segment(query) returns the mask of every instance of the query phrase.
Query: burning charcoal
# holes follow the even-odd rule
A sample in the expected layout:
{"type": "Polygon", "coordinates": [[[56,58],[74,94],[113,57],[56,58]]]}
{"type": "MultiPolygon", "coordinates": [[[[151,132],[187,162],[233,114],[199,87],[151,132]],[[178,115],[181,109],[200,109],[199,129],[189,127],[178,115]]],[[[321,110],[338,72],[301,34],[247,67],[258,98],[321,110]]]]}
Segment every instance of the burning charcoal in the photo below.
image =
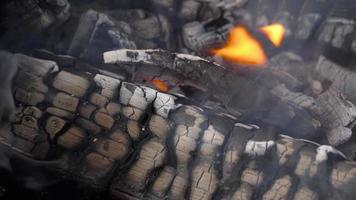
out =
{"type": "MultiPolygon", "coordinates": [[[[4,44],[13,45],[14,40],[21,40],[16,44],[21,47],[22,47],[33,38],[28,36],[33,36],[51,27],[62,24],[64,22],[70,17],[70,5],[67,0],[48,0],[40,2],[36,0],[18,0],[14,1],[6,1],[1,5],[5,7],[2,11],[4,16],[4,20],[0,26],[5,29],[4,36],[3,40],[4,44]],[[22,30],[21,32],[18,30],[22,30]]],[[[10,48],[14,48],[12,45],[10,48]]]]}
{"type": "MultiPolygon", "coordinates": [[[[214,22],[208,21],[203,23],[199,22],[194,22],[188,23],[183,26],[183,39],[186,46],[190,49],[196,51],[194,52],[206,51],[221,44],[223,42],[224,42],[228,33],[230,28],[232,28],[232,24],[228,23],[228,22],[221,26],[217,27],[215,27],[215,29],[208,30],[211,29],[207,27],[209,23],[214,24],[214,22]]],[[[206,53],[211,53],[209,52],[203,52],[206,53]]]]}
{"type": "MultiPolygon", "coordinates": [[[[41,31],[48,27],[54,23],[61,23],[67,20],[70,15],[69,11],[70,5],[67,0],[47,0],[43,2],[39,2],[34,0],[29,0],[21,1],[15,0],[17,1],[11,1],[6,4],[7,18],[5,22],[7,29],[13,29],[15,30],[20,27],[27,30],[31,32],[36,31],[41,31]]],[[[11,33],[11,31],[8,32],[11,33]]]]}
{"type": "MultiPolygon", "coordinates": [[[[162,48],[166,48],[169,47],[171,34],[171,26],[168,21],[164,16],[160,15],[158,16],[150,16],[144,19],[138,20],[133,22],[132,25],[133,33],[135,33],[135,36],[142,40],[146,40],[148,42],[152,40],[153,43],[157,45],[153,40],[155,39],[165,43],[166,45],[162,48]]],[[[139,48],[146,48],[144,45],[139,48]]],[[[140,45],[139,42],[138,45],[140,45]]]]}
{"type": "Polygon", "coordinates": [[[192,0],[182,1],[182,7],[179,13],[179,17],[185,21],[188,22],[195,20],[198,15],[198,12],[201,5],[201,3],[197,1],[192,0]]]}
{"type": "Polygon", "coordinates": [[[67,55],[57,55],[52,52],[48,51],[44,49],[35,49],[32,54],[34,57],[47,60],[52,60],[56,62],[60,67],[74,67],[75,63],[75,58],[71,56],[67,55]]]}
{"type": "Polygon", "coordinates": [[[73,38],[69,49],[68,50],[68,54],[76,56],[87,59],[97,64],[101,59],[101,58],[95,55],[99,55],[106,50],[114,48],[134,48],[135,44],[128,39],[128,35],[118,26],[106,15],[102,13],[97,12],[93,10],[89,10],[82,15],[80,19],[79,24],[73,38]]]}
{"type": "Polygon", "coordinates": [[[282,100],[301,108],[305,108],[311,112],[312,112],[316,120],[320,121],[321,126],[325,130],[327,139],[331,145],[336,146],[345,142],[350,138],[352,133],[350,128],[348,126],[354,121],[355,117],[355,106],[351,102],[347,102],[335,89],[331,88],[321,94],[315,99],[311,97],[305,95],[301,93],[292,92],[287,89],[283,86],[280,86],[275,88],[272,92],[277,96],[281,97],[282,100]]]}
{"type": "MultiPolygon", "coordinates": [[[[265,109],[264,102],[267,103],[269,98],[282,98],[271,93],[271,90],[277,85],[273,81],[267,80],[250,81],[246,78],[233,73],[227,73],[225,68],[198,57],[182,54],[171,54],[164,51],[154,50],[118,50],[104,53],[104,59],[106,63],[140,63],[172,70],[178,73],[210,91],[212,95],[216,97],[228,108],[230,112],[236,115],[249,113],[260,112],[265,109]],[[164,59],[164,63],[160,62],[164,59]],[[225,91],[231,91],[228,93],[225,91]]],[[[307,110],[298,110],[282,102],[279,109],[275,103],[273,110],[269,109],[265,112],[269,113],[265,119],[266,123],[271,123],[284,129],[288,128],[291,134],[303,134],[303,137],[308,136],[315,137],[315,132],[318,127],[310,115],[307,110]],[[277,120],[272,118],[274,111],[276,116],[282,116],[283,120],[277,120]],[[293,130],[288,124],[293,122],[293,130]],[[295,114],[290,115],[291,112],[295,114]]]]}
{"type": "Polygon", "coordinates": [[[281,5],[282,2],[279,0],[275,0],[267,2],[262,0],[257,0],[248,10],[253,13],[253,17],[255,18],[254,23],[256,27],[263,26],[269,24],[276,15],[277,12],[279,7],[278,5],[281,5]]]}
{"type": "Polygon", "coordinates": [[[198,19],[202,21],[213,19],[217,17],[217,16],[221,16],[222,11],[221,10],[219,7],[224,4],[219,4],[219,2],[215,1],[205,1],[207,2],[202,2],[202,5],[200,9],[198,19]]]}
{"type": "MultiPolygon", "coordinates": [[[[115,78],[115,69],[103,76],[94,67],[82,66],[50,75],[46,68],[30,66],[24,72],[43,78],[49,77],[49,81],[36,80],[31,86],[33,91],[46,95],[45,103],[38,104],[30,111],[24,107],[19,108],[18,120],[10,125],[14,128],[7,132],[0,131],[0,148],[26,156],[46,159],[64,159],[67,167],[47,167],[53,170],[54,174],[86,187],[90,190],[109,191],[113,198],[122,199],[218,199],[247,198],[280,199],[297,198],[326,199],[327,197],[346,196],[345,185],[355,185],[355,164],[345,160],[345,156],[334,148],[306,140],[308,135],[314,135],[315,121],[319,119],[327,140],[322,142],[337,144],[347,141],[354,122],[354,106],[336,88],[336,83],[324,88],[324,81],[317,76],[310,79],[320,81],[321,89],[317,87],[313,96],[300,88],[310,85],[297,82],[315,74],[298,74],[295,83],[288,85],[282,85],[293,77],[270,80],[272,69],[266,69],[256,74],[238,74],[214,63],[195,56],[171,53],[161,50],[132,50],[125,49],[104,53],[105,63],[115,63],[120,67],[134,67],[133,75],[141,70],[148,70],[155,77],[161,78],[163,71],[168,72],[178,80],[189,81],[213,95],[209,101],[222,105],[218,113],[203,107],[201,103],[169,93],[143,86],[133,78],[125,77],[125,83],[115,78]],[[291,133],[289,129],[299,130],[301,140],[278,134],[282,132],[291,133]],[[36,130],[46,131],[53,145],[49,146],[46,134],[42,136],[41,131],[35,134],[36,130]],[[276,113],[280,120],[267,117],[272,112],[276,113]],[[314,127],[313,131],[301,129],[304,127],[314,127]],[[257,123],[259,127],[249,123],[257,123]],[[50,151],[49,157],[44,156],[50,151]]],[[[340,69],[333,71],[334,65],[327,62],[327,65],[317,66],[316,71],[322,69],[327,71],[321,77],[335,82],[336,78],[326,73],[338,73],[346,80],[340,69]]],[[[273,68],[281,73],[295,75],[292,67],[283,68],[284,57],[275,62],[280,65],[273,68]]],[[[29,99],[28,94],[24,91],[15,93],[16,99],[29,99]]],[[[285,63],[301,61],[288,54],[285,63]]],[[[14,90],[19,91],[20,84],[15,84],[14,90]]]]}
{"type": "Polygon", "coordinates": [[[332,146],[336,146],[346,142],[351,138],[352,132],[353,123],[356,117],[355,113],[356,107],[352,103],[348,101],[336,90],[330,87],[330,89],[321,94],[317,99],[317,104],[319,107],[316,112],[319,116],[322,126],[325,127],[325,130],[328,141],[332,146]]]}
{"type": "Polygon", "coordinates": [[[295,36],[297,39],[306,40],[312,37],[314,32],[319,28],[320,23],[325,17],[329,12],[329,11],[332,7],[332,1],[313,1],[307,0],[304,4],[300,12],[301,12],[299,17],[298,17],[295,36]]]}
{"type": "Polygon", "coordinates": [[[302,40],[306,40],[311,37],[312,32],[314,31],[317,24],[321,19],[321,15],[317,13],[309,13],[304,15],[303,15],[298,18],[297,26],[295,36],[298,39],[302,40]]]}
{"type": "Polygon", "coordinates": [[[338,90],[339,90],[342,95],[345,95],[346,99],[350,101],[355,104],[356,102],[356,97],[355,93],[356,89],[356,74],[350,70],[346,69],[339,65],[329,60],[325,57],[321,55],[316,66],[316,70],[323,80],[328,80],[332,82],[332,87],[333,87],[338,90]]]}
{"type": "Polygon", "coordinates": [[[349,43],[350,42],[349,38],[354,34],[355,30],[355,26],[354,13],[351,11],[356,7],[352,3],[346,0],[339,3],[341,4],[334,5],[331,11],[325,21],[321,29],[320,33],[318,37],[319,42],[327,44],[331,46],[339,49],[350,50],[349,43]]]}
{"type": "Polygon", "coordinates": [[[346,43],[346,38],[351,35],[354,31],[355,27],[355,22],[347,19],[333,18],[328,18],[326,24],[322,29],[321,33],[319,36],[319,41],[323,43],[327,43],[336,48],[341,48],[348,44],[346,43]]]}

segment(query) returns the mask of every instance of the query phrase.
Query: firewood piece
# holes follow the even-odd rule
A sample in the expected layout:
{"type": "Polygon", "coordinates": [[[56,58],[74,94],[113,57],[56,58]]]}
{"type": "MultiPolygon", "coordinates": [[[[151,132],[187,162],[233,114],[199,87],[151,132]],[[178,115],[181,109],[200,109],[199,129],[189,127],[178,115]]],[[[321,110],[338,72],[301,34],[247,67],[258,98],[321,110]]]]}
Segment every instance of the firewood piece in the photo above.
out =
{"type": "Polygon", "coordinates": [[[106,129],[111,129],[113,126],[115,122],[115,120],[109,115],[105,113],[99,112],[97,112],[94,117],[94,120],[97,124],[106,129]]]}
{"type": "Polygon", "coordinates": [[[76,98],[67,94],[63,93],[57,93],[54,98],[52,104],[56,107],[72,112],[75,112],[77,108],[79,103],[79,99],[76,98]]]}
{"type": "Polygon", "coordinates": [[[127,131],[130,136],[132,140],[137,141],[139,138],[141,134],[141,129],[139,123],[137,121],[129,120],[127,122],[127,131]]]}
{"type": "Polygon", "coordinates": [[[128,147],[130,143],[128,136],[123,131],[119,129],[118,129],[114,131],[109,135],[110,139],[119,143],[121,143],[128,147]]]}
{"type": "Polygon", "coordinates": [[[34,76],[41,77],[45,76],[48,73],[53,73],[58,71],[59,69],[56,63],[52,61],[46,60],[38,59],[28,56],[21,54],[15,54],[15,56],[18,62],[19,69],[25,72],[27,72],[34,75],[34,76]]]}
{"type": "Polygon", "coordinates": [[[99,107],[100,108],[104,107],[109,101],[106,97],[97,93],[92,93],[89,98],[89,101],[93,104],[99,107]]]}
{"type": "Polygon", "coordinates": [[[30,105],[34,106],[44,101],[45,99],[45,95],[41,93],[35,92],[30,92],[17,88],[15,92],[15,99],[27,105],[30,105]]]}
{"type": "Polygon", "coordinates": [[[163,139],[167,136],[169,129],[170,131],[170,126],[169,121],[164,118],[161,117],[157,115],[152,115],[148,123],[149,130],[156,136],[163,139]]]}
{"type": "Polygon", "coordinates": [[[121,111],[122,115],[129,119],[137,121],[141,119],[141,118],[144,114],[144,111],[141,110],[134,107],[125,106],[127,107],[123,107],[121,111]]]}
{"type": "Polygon", "coordinates": [[[21,124],[26,126],[30,128],[37,129],[38,129],[38,121],[35,117],[29,116],[24,116],[22,119],[21,124]]]}
{"type": "Polygon", "coordinates": [[[83,104],[79,106],[79,115],[85,118],[90,119],[92,115],[97,108],[94,105],[90,104],[83,104]]]}
{"type": "Polygon", "coordinates": [[[67,53],[71,55],[97,63],[101,62],[102,59],[101,54],[103,51],[114,48],[118,46],[122,48],[131,48],[135,49],[136,47],[135,43],[129,39],[129,35],[125,29],[127,27],[122,27],[124,22],[116,23],[106,14],[89,9],[80,16],[79,22],[76,30],[73,36],[67,53]],[[102,45],[97,45],[100,43],[102,45]]]}
{"type": "Polygon", "coordinates": [[[293,92],[289,90],[284,86],[286,85],[280,85],[274,88],[273,87],[272,94],[273,94],[277,96],[283,101],[285,101],[289,103],[293,103],[296,106],[300,108],[316,109],[315,108],[316,104],[316,100],[312,97],[311,97],[299,92],[293,92]]]}
{"type": "Polygon", "coordinates": [[[344,43],[347,42],[346,38],[350,36],[354,33],[355,27],[355,21],[347,19],[339,18],[328,18],[325,23],[318,40],[320,42],[329,44],[334,47],[337,48],[342,48],[348,44],[344,43]]]}
{"type": "Polygon", "coordinates": [[[318,62],[316,66],[316,70],[321,77],[326,80],[332,81],[333,82],[332,87],[336,88],[338,90],[344,95],[345,95],[348,100],[355,104],[356,104],[356,73],[344,68],[328,59],[323,56],[320,56],[318,62]]]}
{"type": "Polygon", "coordinates": [[[102,95],[110,99],[113,99],[117,94],[118,89],[121,83],[121,81],[117,79],[106,76],[105,75],[97,74],[94,78],[94,80],[96,83],[101,89],[101,95],[102,95]]]}
{"type": "Polygon", "coordinates": [[[105,107],[107,113],[111,116],[114,116],[120,113],[121,109],[121,105],[117,103],[113,102],[109,102],[106,107],[106,109],[105,107]]]}
{"type": "Polygon", "coordinates": [[[274,141],[259,141],[249,140],[246,145],[245,149],[245,153],[252,157],[260,156],[264,156],[267,152],[269,150],[275,146],[275,145],[274,141]]]}
{"type": "Polygon", "coordinates": [[[75,124],[77,125],[88,132],[89,134],[94,135],[94,136],[99,134],[101,132],[101,128],[93,122],[84,118],[78,118],[75,120],[75,124]]]}
{"type": "Polygon", "coordinates": [[[271,188],[263,195],[263,199],[266,200],[281,199],[288,199],[288,194],[291,188],[292,184],[292,178],[289,176],[284,176],[276,180],[275,181],[271,188]]]}
{"type": "Polygon", "coordinates": [[[151,191],[151,193],[158,197],[163,198],[168,190],[169,188],[169,187],[174,179],[175,175],[175,169],[171,167],[165,167],[159,175],[153,184],[151,191]]]}
{"type": "Polygon", "coordinates": [[[47,120],[45,124],[45,129],[46,131],[50,136],[52,140],[64,127],[66,123],[66,121],[58,117],[52,116],[50,116],[47,120]]]}
{"type": "Polygon", "coordinates": [[[103,140],[96,143],[96,151],[102,155],[114,160],[120,160],[124,158],[128,153],[128,146],[122,143],[119,143],[115,141],[108,139],[110,140],[103,140]]]}
{"type": "Polygon", "coordinates": [[[74,114],[65,110],[60,109],[55,107],[48,107],[46,110],[46,112],[50,114],[61,118],[68,119],[70,120],[71,119],[74,117],[74,114]]]}
{"type": "Polygon", "coordinates": [[[48,86],[43,83],[43,78],[32,74],[28,72],[19,71],[15,81],[16,86],[24,90],[29,91],[34,91],[42,93],[47,93],[48,91],[48,86]]]}
{"type": "Polygon", "coordinates": [[[246,200],[251,199],[251,198],[253,194],[253,186],[252,188],[249,184],[245,183],[241,183],[241,184],[237,191],[235,191],[232,197],[232,200],[246,200]]]}
{"type": "Polygon", "coordinates": [[[33,128],[20,124],[15,124],[13,127],[13,129],[14,133],[20,137],[28,140],[34,142],[36,138],[38,135],[39,130],[33,128]]]}
{"type": "Polygon", "coordinates": [[[156,114],[161,116],[165,118],[168,118],[168,116],[171,110],[175,109],[176,105],[175,104],[175,97],[172,96],[164,93],[158,92],[155,100],[153,105],[156,114]]]}
{"type": "Polygon", "coordinates": [[[147,109],[148,105],[150,105],[155,98],[156,96],[157,91],[147,87],[138,86],[133,84],[124,82],[120,90],[120,103],[141,109],[142,110],[143,110],[147,109]]]}
{"type": "Polygon", "coordinates": [[[84,78],[65,71],[61,71],[55,78],[53,82],[53,87],[59,90],[73,95],[79,97],[83,97],[86,92],[90,86],[90,82],[86,79],[84,78]]]}
{"type": "Polygon", "coordinates": [[[213,194],[217,188],[218,184],[218,180],[217,173],[213,170],[211,170],[213,165],[204,163],[199,163],[193,170],[192,178],[192,182],[190,198],[193,199],[211,199],[213,195],[213,194]]]}
{"type": "Polygon", "coordinates": [[[179,13],[180,18],[185,20],[186,21],[191,21],[195,20],[198,13],[199,8],[201,5],[201,3],[196,1],[191,0],[187,0],[187,1],[182,2],[182,7],[179,13]]]}
{"type": "Polygon", "coordinates": [[[35,49],[32,54],[34,57],[42,59],[51,60],[56,62],[59,66],[64,67],[73,67],[75,64],[75,58],[71,56],[67,55],[57,55],[52,52],[49,51],[44,49],[35,49]]]}
{"type": "Polygon", "coordinates": [[[25,107],[23,111],[23,114],[26,115],[32,116],[36,118],[37,119],[41,118],[41,117],[43,114],[43,112],[39,109],[37,107],[31,106],[27,106],[29,107],[25,107]]]}
{"type": "Polygon", "coordinates": [[[85,158],[87,164],[90,170],[99,171],[106,171],[111,168],[111,167],[113,164],[113,162],[109,159],[97,153],[96,153],[92,152],[94,153],[89,153],[85,158]]]}
{"type": "Polygon", "coordinates": [[[347,101],[339,92],[333,88],[329,88],[328,90],[323,93],[318,97],[317,102],[319,108],[316,112],[320,119],[321,123],[325,129],[326,135],[328,141],[331,145],[336,146],[341,144],[349,140],[352,134],[351,128],[354,126],[350,126],[356,118],[356,107],[352,103],[347,101]]]}
{"type": "Polygon", "coordinates": [[[58,141],[58,145],[59,145],[67,149],[72,150],[80,146],[84,141],[86,137],[86,136],[85,132],[81,129],[75,126],[73,126],[67,130],[64,134],[59,136],[58,141]]]}
{"type": "Polygon", "coordinates": [[[195,51],[195,52],[199,52],[208,53],[209,49],[216,47],[225,42],[225,38],[226,38],[229,32],[229,31],[233,26],[234,25],[230,23],[224,24],[226,25],[217,26],[213,27],[217,30],[212,31],[208,30],[207,22],[208,23],[212,22],[210,21],[212,20],[206,20],[208,21],[202,23],[200,22],[194,21],[190,23],[186,23],[183,27],[182,33],[185,46],[195,51]]]}
{"type": "MultiPolygon", "coordinates": [[[[161,68],[166,68],[174,71],[178,73],[192,81],[205,87],[228,107],[229,111],[238,115],[243,108],[239,107],[238,103],[244,98],[240,97],[244,87],[250,82],[246,79],[236,74],[227,74],[225,68],[221,66],[198,57],[184,54],[175,54],[160,50],[137,50],[121,49],[114,51],[109,51],[104,53],[104,62],[108,64],[124,64],[131,63],[129,64],[140,63],[155,66],[161,68]],[[229,91],[234,86],[236,94],[228,94],[224,91],[229,91]]],[[[255,99],[253,95],[261,91],[268,91],[262,87],[257,92],[257,87],[253,89],[245,89],[250,92],[243,94],[251,96],[251,98],[247,97],[243,99],[255,99]]],[[[250,108],[253,103],[249,100],[247,108],[250,108]]]]}
{"type": "Polygon", "coordinates": [[[313,200],[317,200],[318,198],[318,196],[316,192],[311,190],[306,186],[304,186],[299,189],[298,189],[296,193],[295,192],[294,200],[306,200],[304,199],[313,200]]]}
{"type": "Polygon", "coordinates": [[[297,21],[297,23],[295,31],[295,36],[297,39],[306,40],[311,38],[314,30],[317,30],[319,25],[329,12],[333,5],[333,1],[314,1],[306,0],[304,3],[297,21]]]}
{"type": "Polygon", "coordinates": [[[137,161],[132,165],[128,171],[126,179],[125,184],[129,185],[132,190],[137,192],[143,189],[145,186],[144,184],[148,177],[148,173],[154,169],[158,167],[162,166],[164,159],[166,155],[166,150],[165,146],[158,142],[157,138],[153,138],[143,145],[139,153],[137,161]]]}

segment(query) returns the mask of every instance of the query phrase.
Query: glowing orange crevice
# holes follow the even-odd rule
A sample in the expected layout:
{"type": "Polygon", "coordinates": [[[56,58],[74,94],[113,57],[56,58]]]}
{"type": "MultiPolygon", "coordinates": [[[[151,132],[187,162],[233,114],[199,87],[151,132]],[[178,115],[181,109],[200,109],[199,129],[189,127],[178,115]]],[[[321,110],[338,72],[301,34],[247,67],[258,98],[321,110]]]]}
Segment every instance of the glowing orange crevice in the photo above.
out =
{"type": "Polygon", "coordinates": [[[260,28],[261,32],[263,32],[266,36],[276,47],[280,47],[284,38],[285,33],[285,29],[283,25],[281,24],[272,24],[260,28]]]}
{"type": "Polygon", "coordinates": [[[231,62],[247,65],[253,65],[260,66],[264,65],[267,61],[267,57],[264,52],[262,45],[257,41],[257,39],[250,34],[245,27],[241,26],[236,26],[238,27],[233,28],[230,33],[226,44],[222,49],[213,50],[213,54],[220,56],[224,59],[231,62]]]}
{"type": "Polygon", "coordinates": [[[169,89],[168,85],[164,82],[162,80],[155,78],[150,81],[155,87],[157,89],[162,92],[167,92],[169,89]]]}

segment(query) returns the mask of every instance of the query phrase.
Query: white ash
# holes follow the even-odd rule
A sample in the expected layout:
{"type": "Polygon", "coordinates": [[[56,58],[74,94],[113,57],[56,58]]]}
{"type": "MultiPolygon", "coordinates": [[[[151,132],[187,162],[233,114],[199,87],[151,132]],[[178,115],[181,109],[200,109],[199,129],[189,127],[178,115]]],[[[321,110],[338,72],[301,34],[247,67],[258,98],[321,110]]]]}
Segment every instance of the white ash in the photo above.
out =
{"type": "Polygon", "coordinates": [[[334,154],[339,156],[343,158],[344,159],[346,159],[346,157],[343,153],[331,146],[327,145],[320,145],[316,150],[315,162],[317,163],[321,163],[327,160],[328,160],[328,154],[334,154]]]}
{"type": "Polygon", "coordinates": [[[159,92],[158,93],[153,105],[154,107],[155,113],[165,118],[168,118],[169,112],[177,107],[175,104],[175,97],[171,95],[159,92]]]}
{"type": "Polygon", "coordinates": [[[263,156],[267,153],[266,152],[274,146],[275,146],[275,142],[271,140],[267,141],[259,141],[249,140],[246,145],[245,149],[245,153],[248,155],[252,157],[263,156]]]}
{"type": "Polygon", "coordinates": [[[108,97],[111,98],[114,96],[119,87],[121,83],[121,81],[117,79],[111,78],[111,77],[99,74],[97,74],[94,78],[94,80],[98,86],[99,86],[105,91],[102,91],[103,95],[108,97]]]}

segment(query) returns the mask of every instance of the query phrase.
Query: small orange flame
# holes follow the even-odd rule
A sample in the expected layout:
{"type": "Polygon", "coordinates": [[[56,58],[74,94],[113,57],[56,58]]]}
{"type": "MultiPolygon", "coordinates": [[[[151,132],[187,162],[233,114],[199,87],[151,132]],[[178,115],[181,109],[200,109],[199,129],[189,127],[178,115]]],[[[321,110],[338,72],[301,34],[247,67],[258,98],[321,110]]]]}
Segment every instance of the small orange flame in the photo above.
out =
{"type": "Polygon", "coordinates": [[[227,43],[222,49],[212,50],[214,54],[222,57],[223,59],[241,64],[252,65],[264,65],[267,61],[267,57],[264,52],[262,45],[249,33],[245,27],[241,26],[236,26],[238,27],[233,28],[230,33],[228,38],[227,43]]]}
{"type": "Polygon", "coordinates": [[[272,24],[260,28],[260,29],[266,36],[276,47],[280,47],[284,38],[285,33],[285,29],[283,25],[281,24],[272,24]]]}
{"type": "Polygon", "coordinates": [[[159,91],[163,92],[167,92],[169,89],[168,85],[166,83],[159,79],[155,78],[150,81],[159,91]]]}

